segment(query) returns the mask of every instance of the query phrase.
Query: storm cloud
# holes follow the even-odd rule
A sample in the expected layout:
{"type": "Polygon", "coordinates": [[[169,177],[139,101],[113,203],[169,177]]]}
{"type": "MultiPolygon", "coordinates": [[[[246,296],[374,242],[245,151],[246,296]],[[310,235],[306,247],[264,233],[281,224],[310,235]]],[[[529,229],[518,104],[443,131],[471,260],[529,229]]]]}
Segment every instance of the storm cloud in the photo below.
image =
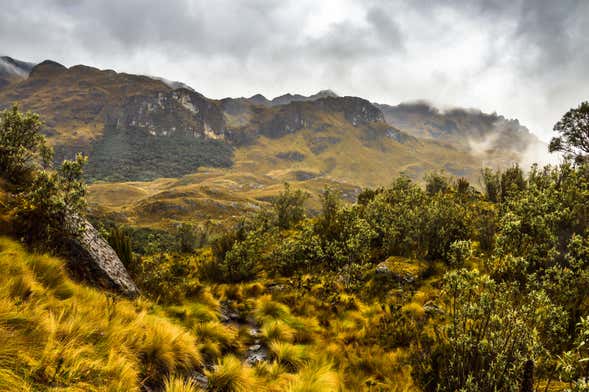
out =
{"type": "Polygon", "coordinates": [[[328,87],[341,95],[355,95],[388,104],[425,99],[441,107],[473,107],[518,119],[545,140],[549,138],[552,126],[566,110],[589,97],[589,78],[586,70],[589,63],[589,2],[581,0],[458,0],[438,1],[416,0],[328,0],[324,1],[306,0],[170,0],[164,1],[125,0],[3,0],[0,12],[0,53],[27,61],[55,60],[69,66],[80,63],[127,72],[154,75],[186,83],[209,97],[248,96],[258,93],[271,97],[287,92],[309,94],[328,87]]]}

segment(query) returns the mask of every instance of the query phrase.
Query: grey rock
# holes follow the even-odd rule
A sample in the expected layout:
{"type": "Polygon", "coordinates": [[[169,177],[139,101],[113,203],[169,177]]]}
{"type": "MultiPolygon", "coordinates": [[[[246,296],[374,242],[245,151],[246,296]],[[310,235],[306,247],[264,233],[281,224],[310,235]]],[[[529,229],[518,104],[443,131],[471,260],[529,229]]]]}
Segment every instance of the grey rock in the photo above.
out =
{"type": "Polygon", "coordinates": [[[387,263],[381,263],[379,264],[378,264],[375,270],[376,275],[392,276],[392,272],[386,264],[387,263]]]}
{"type": "Polygon", "coordinates": [[[256,344],[249,347],[246,353],[246,357],[245,359],[246,363],[250,365],[254,365],[261,362],[269,360],[269,353],[267,348],[263,347],[259,344],[256,344]]]}
{"type": "Polygon", "coordinates": [[[192,378],[200,388],[206,389],[208,386],[208,378],[202,373],[196,371],[192,373],[192,378]]]}
{"type": "Polygon", "coordinates": [[[130,298],[136,298],[139,294],[139,290],[129,275],[125,267],[114,250],[90,223],[84,218],[77,216],[67,216],[66,220],[66,231],[70,234],[66,240],[66,251],[69,257],[68,266],[75,276],[95,286],[116,292],[130,298]]]}

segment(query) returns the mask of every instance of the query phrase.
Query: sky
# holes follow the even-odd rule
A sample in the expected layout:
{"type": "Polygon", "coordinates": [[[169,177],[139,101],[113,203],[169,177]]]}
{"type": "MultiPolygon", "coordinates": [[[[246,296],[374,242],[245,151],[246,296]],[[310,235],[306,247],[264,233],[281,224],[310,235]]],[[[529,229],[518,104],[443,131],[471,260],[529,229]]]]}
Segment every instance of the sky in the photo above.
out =
{"type": "Polygon", "coordinates": [[[152,75],[184,82],[210,98],[249,96],[260,93],[270,98],[288,92],[308,95],[329,88],[340,95],[360,96],[375,102],[393,104],[424,99],[441,108],[462,107],[475,108],[517,119],[544,140],[549,140],[554,123],[570,108],[589,98],[589,0],[232,0],[3,0],[0,12],[0,53],[22,60],[37,62],[50,58],[67,66],[83,64],[125,72],[152,75]]]}

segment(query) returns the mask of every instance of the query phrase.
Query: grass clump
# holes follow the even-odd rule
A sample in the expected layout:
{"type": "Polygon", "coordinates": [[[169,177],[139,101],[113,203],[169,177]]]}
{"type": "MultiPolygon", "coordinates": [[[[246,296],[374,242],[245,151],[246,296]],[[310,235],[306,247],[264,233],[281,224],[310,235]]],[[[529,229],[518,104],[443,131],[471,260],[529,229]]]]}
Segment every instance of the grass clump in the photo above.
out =
{"type": "Polygon", "coordinates": [[[213,370],[205,372],[209,382],[208,386],[209,390],[222,392],[247,392],[255,390],[260,390],[256,377],[252,368],[242,365],[241,361],[233,355],[229,355],[222,358],[215,366],[213,370]]]}
{"type": "Polygon", "coordinates": [[[96,290],[82,286],[70,280],[64,270],[62,261],[49,256],[30,254],[14,241],[0,237],[0,269],[10,272],[0,277],[0,391],[44,390],[53,388],[73,390],[139,390],[142,386],[162,388],[165,378],[188,374],[203,364],[195,337],[182,327],[149,312],[149,303],[142,300],[132,302],[103,294],[96,290]]]}
{"type": "Polygon", "coordinates": [[[296,345],[285,342],[274,341],[270,345],[270,350],[274,359],[288,371],[294,373],[300,370],[311,358],[311,354],[308,346],[302,345],[296,345]]]}
{"type": "Polygon", "coordinates": [[[163,392],[197,392],[204,391],[191,379],[185,379],[180,377],[172,376],[164,380],[164,387],[163,392]]]}

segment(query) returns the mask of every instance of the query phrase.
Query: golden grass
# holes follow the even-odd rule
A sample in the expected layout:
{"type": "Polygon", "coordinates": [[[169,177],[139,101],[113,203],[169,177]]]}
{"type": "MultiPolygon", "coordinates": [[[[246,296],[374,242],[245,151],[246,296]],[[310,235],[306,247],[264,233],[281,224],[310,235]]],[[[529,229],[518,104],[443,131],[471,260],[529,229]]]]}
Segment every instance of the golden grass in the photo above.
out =
{"type": "Polygon", "coordinates": [[[202,359],[194,337],[184,328],[165,319],[148,313],[144,302],[109,298],[100,292],[73,282],[66,276],[61,260],[49,256],[29,254],[16,242],[0,237],[0,268],[6,272],[0,279],[0,391],[23,390],[56,387],[72,390],[138,390],[142,384],[160,385],[166,375],[187,373],[202,365],[202,359]]]}
{"type": "Polygon", "coordinates": [[[205,372],[208,378],[209,384],[208,388],[213,391],[234,392],[240,392],[259,391],[264,389],[258,383],[258,381],[252,368],[242,364],[240,360],[234,356],[229,355],[222,358],[215,366],[213,370],[205,372]]]}
{"type": "Polygon", "coordinates": [[[164,388],[163,392],[198,392],[203,390],[193,381],[194,380],[181,378],[181,377],[172,376],[165,379],[164,384],[164,388]]]}

